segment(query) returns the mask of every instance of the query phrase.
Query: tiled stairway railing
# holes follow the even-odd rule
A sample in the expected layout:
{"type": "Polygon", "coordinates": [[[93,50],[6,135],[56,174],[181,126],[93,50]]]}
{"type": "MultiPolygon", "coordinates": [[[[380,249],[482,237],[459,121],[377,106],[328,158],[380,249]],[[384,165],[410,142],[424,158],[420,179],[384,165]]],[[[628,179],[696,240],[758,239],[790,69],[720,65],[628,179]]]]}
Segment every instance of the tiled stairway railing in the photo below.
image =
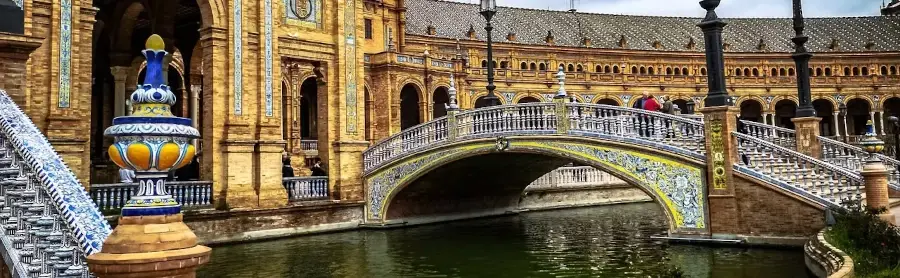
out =
{"type": "Polygon", "coordinates": [[[2,247],[0,251],[6,264],[10,267],[14,277],[91,277],[85,262],[86,256],[100,251],[104,240],[111,232],[111,228],[80,183],[40,131],[9,97],[4,91],[0,90],[0,175],[0,240],[2,247]]]}

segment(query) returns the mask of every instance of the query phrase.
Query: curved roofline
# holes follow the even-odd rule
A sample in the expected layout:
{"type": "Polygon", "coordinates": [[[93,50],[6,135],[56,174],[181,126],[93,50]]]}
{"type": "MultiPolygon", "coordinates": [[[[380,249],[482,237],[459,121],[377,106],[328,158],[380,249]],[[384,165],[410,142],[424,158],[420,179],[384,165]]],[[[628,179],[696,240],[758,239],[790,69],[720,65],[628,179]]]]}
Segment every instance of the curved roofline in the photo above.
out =
{"type": "MultiPolygon", "coordinates": [[[[573,13],[569,11],[518,7],[506,6],[498,6],[498,8],[524,10],[561,13],[594,15],[634,17],[659,18],[690,19],[702,20],[702,17],[667,16],[643,15],[615,14],[604,13],[584,12],[577,11],[573,13]]],[[[793,19],[789,17],[719,17],[724,20],[737,19],[741,20],[746,19],[761,20],[759,19],[768,20],[778,20],[793,19]]],[[[806,19],[817,19],[862,18],[875,18],[888,17],[885,15],[874,15],[870,16],[851,16],[829,17],[803,17],[806,19]]],[[[480,6],[480,4],[472,4],[447,0],[428,0],[426,1],[441,2],[469,6],[480,6]]],[[[702,8],[698,6],[698,11],[702,11],[702,8]]]]}

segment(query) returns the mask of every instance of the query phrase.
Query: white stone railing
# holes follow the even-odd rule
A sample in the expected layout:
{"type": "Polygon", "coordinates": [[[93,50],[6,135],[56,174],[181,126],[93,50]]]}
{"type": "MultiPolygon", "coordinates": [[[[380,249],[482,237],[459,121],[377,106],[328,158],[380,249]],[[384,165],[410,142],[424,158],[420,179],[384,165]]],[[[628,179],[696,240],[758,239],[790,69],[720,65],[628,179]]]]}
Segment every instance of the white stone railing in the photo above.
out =
{"type": "Polygon", "coordinates": [[[785,148],[796,149],[796,136],[794,130],[789,129],[746,120],[741,120],[745,127],[747,134],[754,137],[769,141],[785,148]]]}
{"type": "MultiPolygon", "coordinates": [[[[859,171],[863,163],[869,156],[862,148],[823,136],[817,136],[821,147],[821,159],[827,162],[851,171],[859,171]]],[[[789,129],[747,121],[741,121],[745,124],[747,131],[747,135],[774,143],[780,146],[791,149],[796,149],[795,131],[789,129]]],[[[900,161],[882,154],[875,155],[885,164],[889,173],[889,185],[900,192],[900,161]]]]}
{"type": "Polygon", "coordinates": [[[576,167],[561,167],[550,172],[540,177],[530,184],[525,190],[531,190],[555,188],[588,187],[591,186],[606,186],[627,185],[626,182],[608,173],[590,166],[578,166],[576,167]]]}
{"type": "Polygon", "coordinates": [[[283,185],[287,192],[289,201],[303,201],[329,199],[330,198],[328,182],[328,176],[313,176],[311,177],[291,177],[283,178],[283,185]]]}
{"type": "Polygon", "coordinates": [[[86,256],[100,251],[104,241],[112,230],[81,184],[40,131],[9,97],[5,91],[0,90],[0,162],[0,233],[1,255],[15,277],[90,277],[85,261],[86,256]]]}
{"type": "Polygon", "coordinates": [[[703,124],[697,121],[677,116],[637,109],[595,104],[542,102],[511,105],[494,106],[452,114],[411,128],[378,142],[364,152],[364,170],[368,172],[413,153],[453,141],[516,135],[541,135],[560,134],[625,141],[639,140],[644,144],[657,144],[662,147],[672,147],[701,155],[705,152],[703,124]]]}
{"type": "MultiPolygon", "coordinates": [[[[166,189],[183,208],[188,209],[203,208],[212,206],[212,194],[213,190],[211,181],[170,181],[166,183],[166,189]]],[[[100,209],[107,212],[113,212],[113,210],[120,209],[124,206],[126,201],[136,194],[138,187],[138,183],[117,183],[113,184],[92,184],[90,190],[91,197],[100,209]]]]}
{"type": "Polygon", "coordinates": [[[318,140],[300,140],[301,148],[302,151],[318,151],[318,140]]]}
{"type": "Polygon", "coordinates": [[[788,190],[824,205],[833,206],[841,206],[848,201],[863,201],[865,197],[861,189],[864,180],[858,173],[824,161],[813,158],[793,150],[753,136],[736,132],[732,132],[738,143],[738,151],[741,157],[736,164],[752,170],[769,178],[773,178],[789,186],[788,190]]]}

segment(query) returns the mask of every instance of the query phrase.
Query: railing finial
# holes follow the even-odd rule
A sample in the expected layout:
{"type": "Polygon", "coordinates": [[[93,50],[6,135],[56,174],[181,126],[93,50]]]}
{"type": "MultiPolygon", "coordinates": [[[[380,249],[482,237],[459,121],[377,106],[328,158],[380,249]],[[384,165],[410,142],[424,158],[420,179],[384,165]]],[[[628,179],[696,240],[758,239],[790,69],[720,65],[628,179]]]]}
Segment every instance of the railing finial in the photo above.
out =
{"type": "Polygon", "coordinates": [[[565,78],[566,76],[564,72],[564,68],[560,65],[558,73],[556,75],[557,78],[560,86],[556,96],[554,97],[557,98],[563,98],[567,97],[567,92],[566,92],[564,87],[565,83],[565,78]]]}
{"type": "Polygon", "coordinates": [[[450,87],[448,90],[449,99],[449,103],[446,107],[448,111],[455,111],[459,110],[459,107],[457,101],[457,90],[455,87],[454,74],[451,73],[450,78],[450,87]]]}

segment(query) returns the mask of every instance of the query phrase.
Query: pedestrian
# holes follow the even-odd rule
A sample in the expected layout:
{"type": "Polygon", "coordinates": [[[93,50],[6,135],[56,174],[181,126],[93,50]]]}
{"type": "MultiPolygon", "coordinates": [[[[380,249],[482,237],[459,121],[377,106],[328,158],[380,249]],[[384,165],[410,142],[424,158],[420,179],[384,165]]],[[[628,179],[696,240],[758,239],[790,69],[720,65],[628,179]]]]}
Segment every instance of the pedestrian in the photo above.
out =
{"type": "Polygon", "coordinates": [[[283,178],[293,177],[295,176],[293,167],[291,165],[291,160],[289,155],[285,154],[283,154],[282,161],[282,174],[283,178]]]}
{"type": "Polygon", "coordinates": [[[645,92],[642,92],[642,97],[636,100],[633,106],[633,108],[639,109],[643,109],[644,101],[649,97],[649,93],[647,91],[643,91],[645,92]]]}
{"type": "Polygon", "coordinates": [[[644,110],[653,111],[660,111],[661,107],[661,106],[657,99],[652,95],[648,95],[644,101],[643,102],[642,107],[644,110]]]}
{"type": "Polygon", "coordinates": [[[667,96],[662,98],[665,100],[662,106],[662,112],[667,114],[674,115],[676,114],[676,105],[672,102],[671,97],[667,96]]]}
{"type": "Polygon", "coordinates": [[[327,176],[327,174],[326,172],[321,165],[321,161],[320,159],[316,159],[316,161],[312,167],[311,166],[312,176],[327,176]]]}
{"type": "Polygon", "coordinates": [[[132,183],[135,181],[133,181],[135,177],[135,173],[133,170],[125,168],[121,168],[119,171],[120,181],[122,183],[132,183]]]}

